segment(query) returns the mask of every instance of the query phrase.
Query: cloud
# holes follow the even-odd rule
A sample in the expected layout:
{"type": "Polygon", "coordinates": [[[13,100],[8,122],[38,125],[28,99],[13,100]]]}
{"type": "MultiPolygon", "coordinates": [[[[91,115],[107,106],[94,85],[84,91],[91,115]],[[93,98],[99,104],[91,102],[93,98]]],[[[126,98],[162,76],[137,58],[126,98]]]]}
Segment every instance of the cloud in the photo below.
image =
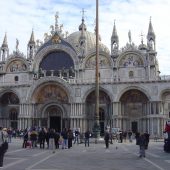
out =
{"type": "MultiPolygon", "coordinates": [[[[64,24],[64,31],[69,31],[69,33],[77,31],[78,27],[81,23],[81,11],[83,7],[85,10],[85,22],[87,26],[88,31],[94,32],[95,8],[95,0],[82,0],[78,2],[77,0],[28,0],[6,0],[4,1],[0,1],[1,10],[0,11],[0,20],[1,24],[0,31],[0,41],[2,42],[6,31],[7,32],[9,48],[10,48],[10,54],[15,48],[16,38],[18,38],[20,42],[19,49],[26,54],[27,48],[27,44],[30,38],[32,27],[34,30],[36,39],[40,39],[43,40],[44,33],[50,31],[49,26],[55,23],[54,16],[57,10],[59,13],[59,20],[60,24],[64,24]]],[[[132,36],[132,41],[137,45],[139,45],[141,40],[141,32],[145,35],[144,39],[144,43],[146,43],[146,36],[147,34],[150,16],[152,17],[152,22],[153,26],[156,36],[156,47],[158,54],[157,56],[159,63],[161,74],[170,74],[170,70],[168,62],[170,55],[170,50],[168,46],[170,38],[169,30],[170,26],[170,21],[167,16],[170,16],[170,0],[118,0],[99,0],[99,28],[100,34],[102,38],[102,42],[107,45],[110,50],[110,40],[112,32],[114,20],[116,20],[116,25],[120,43],[120,47],[124,47],[128,40],[128,31],[131,30],[132,36]]]]}

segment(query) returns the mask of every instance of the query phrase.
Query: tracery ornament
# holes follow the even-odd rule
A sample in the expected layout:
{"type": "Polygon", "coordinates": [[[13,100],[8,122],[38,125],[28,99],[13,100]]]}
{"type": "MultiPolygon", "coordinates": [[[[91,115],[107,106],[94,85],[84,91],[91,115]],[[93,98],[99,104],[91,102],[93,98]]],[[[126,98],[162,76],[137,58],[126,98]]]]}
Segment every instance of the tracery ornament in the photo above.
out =
{"type": "Polygon", "coordinates": [[[123,56],[119,63],[119,66],[124,67],[134,67],[143,66],[143,62],[141,58],[137,55],[133,54],[128,54],[124,56],[123,56]]]}
{"type": "Polygon", "coordinates": [[[36,102],[40,103],[44,103],[50,100],[51,100],[55,101],[54,100],[58,102],[62,102],[67,103],[68,101],[68,97],[66,92],[60,87],[56,85],[55,85],[51,84],[53,85],[48,85],[44,86],[38,90],[38,91],[36,95],[36,102]]]}
{"type": "Polygon", "coordinates": [[[26,65],[23,61],[19,60],[15,60],[13,61],[9,64],[7,68],[7,72],[13,72],[26,71],[27,70],[27,66],[26,65]]]}
{"type": "MultiPolygon", "coordinates": [[[[109,61],[105,56],[99,55],[99,66],[102,67],[106,67],[111,65],[109,61]]],[[[96,56],[93,56],[89,58],[86,62],[85,67],[88,68],[95,68],[96,64],[96,56]]]]}

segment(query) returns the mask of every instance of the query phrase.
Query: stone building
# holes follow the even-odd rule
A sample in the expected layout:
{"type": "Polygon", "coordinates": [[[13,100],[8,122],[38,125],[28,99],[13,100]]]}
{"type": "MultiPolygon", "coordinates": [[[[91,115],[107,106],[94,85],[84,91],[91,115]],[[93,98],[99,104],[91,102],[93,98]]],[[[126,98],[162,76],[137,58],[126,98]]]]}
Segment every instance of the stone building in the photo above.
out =
{"type": "MultiPolygon", "coordinates": [[[[75,32],[69,35],[62,32],[62,27],[58,23],[58,16],[56,13],[55,20],[55,25],[50,27],[52,32],[45,33],[44,43],[38,40],[35,42],[33,30],[27,46],[27,55],[25,56],[19,49],[19,41],[16,39],[16,50],[10,55],[7,40],[7,35],[5,35],[0,51],[0,124],[3,126],[22,129],[32,126],[44,126],[60,130],[64,127],[79,128],[82,133],[88,128],[92,130],[94,123],[95,101],[95,64],[96,38],[95,34],[88,31],[83,17],[79,29],[75,32]]],[[[138,131],[147,131],[152,135],[162,136],[165,122],[169,118],[170,108],[170,78],[167,76],[161,77],[157,58],[156,45],[156,37],[150,19],[147,37],[147,45],[143,44],[143,38],[140,45],[135,45],[131,39],[131,32],[128,33],[129,41],[124,47],[119,48],[119,38],[117,32],[115,22],[113,26],[113,32],[111,36],[111,52],[100,40],[99,45],[99,69],[100,73],[99,110],[100,125],[101,133],[103,133],[106,126],[114,127],[118,127],[125,131],[132,130],[133,132],[138,131]]]]}

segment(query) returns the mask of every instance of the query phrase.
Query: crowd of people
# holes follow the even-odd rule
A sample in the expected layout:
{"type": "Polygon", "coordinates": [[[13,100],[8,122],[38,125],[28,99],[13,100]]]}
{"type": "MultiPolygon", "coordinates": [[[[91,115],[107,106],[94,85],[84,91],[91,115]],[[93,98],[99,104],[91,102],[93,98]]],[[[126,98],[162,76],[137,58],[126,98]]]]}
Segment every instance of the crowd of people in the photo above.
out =
{"type": "Polygon", "coordinates": [[[132,143],[133,139],[133,137],[136,141],[136,145],[139,145],[139,155],[140,159],[141,157],[145,157],[145,151],[146,149],[147,151],[150,137],[150,135],[148,132],[142,133],[138,133],[140,132],[133,133],[130,129],[128,132],[124,131],[124,132],[120,130],[121,131],[119,131],[115,134],[114,134],[109,130],[111,129],[106,129],[104,137],[106,148],[106,149],[109,148],[109,144],[112,144],[114,139],[115,140],[119,142],[119,143],[123,143],[123,140],[125,143],[128,137],[129,142],[132,143]]]}
{"type": "MultiPolygon", "coordinates": [[[[73,129],[68,129],[64,128],[60,133],[58,130],[45,128],[45,127],[39,128],[41,127],[33,127],[28,129],[28,128],[24,130],[14,130],[11,128],[4,128],[0,127],[0,167],[4,166],[3,165],[3,159],[4,155],[8,148],[8,143],[12,143],[12,137],[15,138],[17,137],[23,139],[22,148],[33,148],[48,149],[52,150],[52,153],[55,153],[55,150],[60,148],[63,149],[69,149],[74,145],[72,144],[77,144],[84,143],[84,147],[89,147],[90,141],[91,136],[92,138],[92,133],[88,130],[87,129],[85,133],[80,133],[79,129],[71,130],[73,129]]],[[[148,147],[149,141],[149,136],[151,136],[147,133],[141,133],[141,134],[137,132],[135,134],[130,131],[119,131],[115,134],[110,131],[110,129],[106,129],[104,135],[105,144],[107,149],[109,148],[109,144],[113,144],[113,140],[120,143],[126,142],[128,139],[130,143],[132,142],[135,137],[136,141],[136,145],[139,145],[139,157],[145,157],[145,151],[148,147]]]]}

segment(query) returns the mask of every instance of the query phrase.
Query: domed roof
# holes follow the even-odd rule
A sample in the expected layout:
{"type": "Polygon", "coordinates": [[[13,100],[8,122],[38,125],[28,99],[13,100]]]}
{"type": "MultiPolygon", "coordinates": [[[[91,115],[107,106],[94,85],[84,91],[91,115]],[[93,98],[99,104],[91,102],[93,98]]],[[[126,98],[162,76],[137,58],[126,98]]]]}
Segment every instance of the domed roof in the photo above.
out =
{"type": "MultiPolygon", "coordinates": [[[[83,32],[83,37],[85,38],[86,44],[87,49],[86,47],[87,50],[88,48],[88,53],[90,52],[94,52],[96,49],[96,37],[95,33],[92,33],[88,31],[87,32],[85,28],[83,32]]],[[[80,47],[79,45],[80,37],[82,37],[82,31],[80,28],[80,30],[71,34],[67,37],[67,41],[74,47],[76,51],[77,51],[81,50],[79,49],[80,47]]],[[[104,52],[110,54],[110,52],[107,46],[106,46],[100,42],[99,43],[99,52],[104,52]]],[[[81,28],[81,27],[82,26],[78,27],[81,28]]]]}
{"type": "Polygon", "coordinates": [[[142,43],[142,44],[139,45],[138,49],[141,50],[147,50],[147,46],[146,45],[142,43]]]}

